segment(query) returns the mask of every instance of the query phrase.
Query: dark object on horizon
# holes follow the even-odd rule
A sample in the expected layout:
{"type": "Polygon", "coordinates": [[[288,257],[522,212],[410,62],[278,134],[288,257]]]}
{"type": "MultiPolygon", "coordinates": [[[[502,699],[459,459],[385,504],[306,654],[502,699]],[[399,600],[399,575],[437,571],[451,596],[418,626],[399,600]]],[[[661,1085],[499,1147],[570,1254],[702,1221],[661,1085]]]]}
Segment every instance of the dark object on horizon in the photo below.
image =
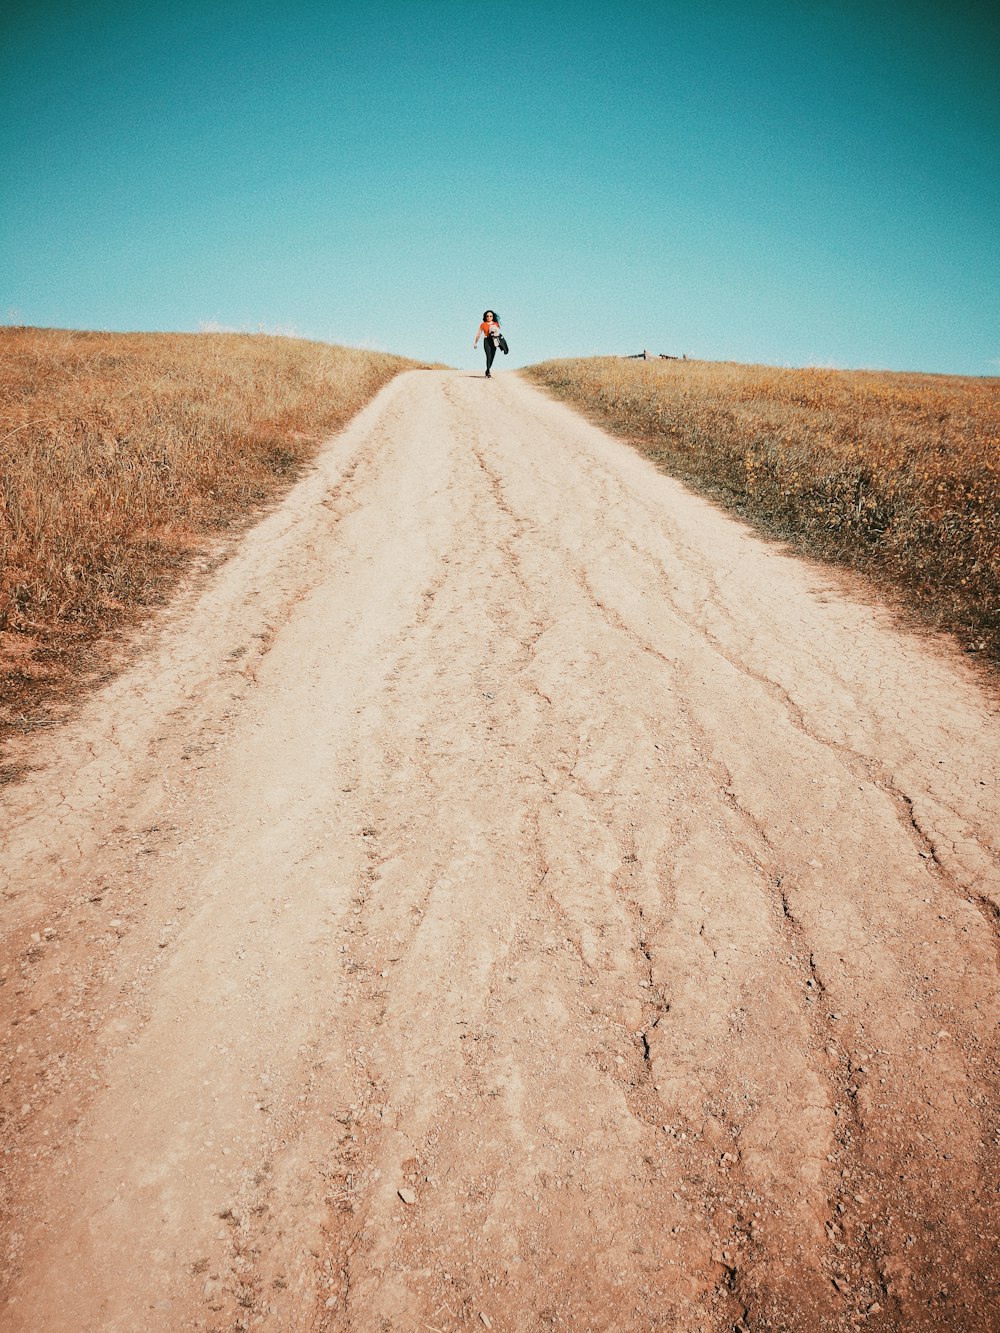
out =
{"type": "Polygon", "coordinates": [[[646,349],[641,352],[636,354],[628,354],[622,359],[661,359],[674,360],[687,359],[686,354],[682,357],[669,354],[655,354],[649,353],[646,349]]]}

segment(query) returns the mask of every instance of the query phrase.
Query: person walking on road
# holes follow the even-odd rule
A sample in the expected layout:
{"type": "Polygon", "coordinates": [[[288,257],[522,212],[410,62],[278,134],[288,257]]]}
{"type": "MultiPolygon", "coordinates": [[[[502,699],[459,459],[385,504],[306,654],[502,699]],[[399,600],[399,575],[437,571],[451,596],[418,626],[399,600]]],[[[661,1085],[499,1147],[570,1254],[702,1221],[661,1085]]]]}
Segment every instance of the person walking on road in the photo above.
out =
{"type": "Polygon", "coordinates": [[[486,378],[491,378],[491,368],[497,348],[500,344],[501,334],[500,323],[494,311],[486,310],[483,314],[482,322],[478,329],[474,342],[474,348],[478,346],[480,336],[484,336],[484,346],[486,358],[486,378]]]}

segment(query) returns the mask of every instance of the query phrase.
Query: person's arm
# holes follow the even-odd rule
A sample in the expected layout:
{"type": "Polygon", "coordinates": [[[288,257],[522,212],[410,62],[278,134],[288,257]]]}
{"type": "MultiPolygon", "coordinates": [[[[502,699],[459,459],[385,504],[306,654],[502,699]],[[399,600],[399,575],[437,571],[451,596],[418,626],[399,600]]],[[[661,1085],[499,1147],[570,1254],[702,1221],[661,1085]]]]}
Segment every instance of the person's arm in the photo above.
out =
{"type": "Polygon", "coordinates": [[[477,331],[473,345],[475,349],[478,346],[478,342],[482,332],[482,326],[480,326],[477,331]]]}

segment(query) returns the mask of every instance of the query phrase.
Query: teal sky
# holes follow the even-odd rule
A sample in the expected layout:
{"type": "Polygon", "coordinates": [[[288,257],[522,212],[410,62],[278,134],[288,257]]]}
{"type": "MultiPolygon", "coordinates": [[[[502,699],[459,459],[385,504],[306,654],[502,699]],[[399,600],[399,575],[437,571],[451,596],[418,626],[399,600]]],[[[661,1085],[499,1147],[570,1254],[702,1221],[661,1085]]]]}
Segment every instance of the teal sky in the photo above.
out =
{"type": "Polygon", "coordinates": [[[998,374],[1000,362],[1000,8],[970,3],[724,2],[533,3],[221,2],[217,0],[0,0],[0,322],[120,330],[270,329],[480,367],[470,345],[484,306],[499,310],[512,350],[509,365],[568,355],[653,350],[713,359],[998,374]]]}

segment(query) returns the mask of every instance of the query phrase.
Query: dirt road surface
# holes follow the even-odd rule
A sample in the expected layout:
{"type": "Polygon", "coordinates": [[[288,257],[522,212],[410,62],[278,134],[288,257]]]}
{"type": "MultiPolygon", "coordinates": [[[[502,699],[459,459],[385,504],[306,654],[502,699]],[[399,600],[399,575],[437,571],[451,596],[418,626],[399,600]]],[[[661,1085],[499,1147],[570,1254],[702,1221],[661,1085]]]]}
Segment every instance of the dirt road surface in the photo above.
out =
{"type": "Polygon", "coordinates": [[[155,628],[141,657],[67,723],[17,752],[34,770],[3,791],[4,1271],[0,1323],[6,1330],[654,1330],[999,1329],[997,1084],[1000,722],[996,706],[950,649],[900,632],[884,612],[838,590],[831,575],[767,544],[517,377],[414,371],[390,384],[225,562],[196,578],[155,628]]]}

